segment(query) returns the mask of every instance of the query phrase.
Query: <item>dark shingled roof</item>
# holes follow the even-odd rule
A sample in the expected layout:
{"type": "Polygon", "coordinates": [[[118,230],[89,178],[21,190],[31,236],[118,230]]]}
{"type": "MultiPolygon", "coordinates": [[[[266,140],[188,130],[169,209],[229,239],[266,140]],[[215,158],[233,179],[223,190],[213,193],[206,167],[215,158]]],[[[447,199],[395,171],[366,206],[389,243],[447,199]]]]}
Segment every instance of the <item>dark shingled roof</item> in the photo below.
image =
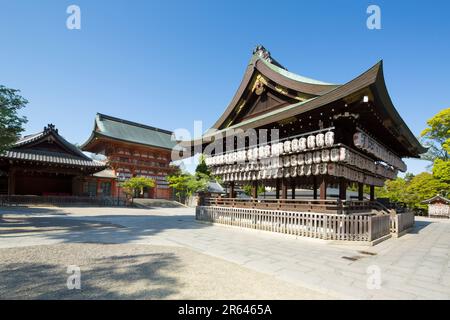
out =
{"type": "Polygon", "coordinates": [[[88,140],[80,147],[85,151],[88,144],[96,137],[105,137],[127,142],[167,149],[173,149],[177,144],[176,140],[172,140],[172,132],[170,131],[133,122],[98,113],[96,114],[94,130],[88,140]]]}
{"type": "Polygon", "coordinates": [[[101,162],[93,160],[83,153],[82,151],[59,135],[58,130],[52,125],[48,125],[42,132],[26,136],[20,139],[7,151],[0,155],[0,159],[7,160],[19,160],[53,164],[60,164],[77,167],[87,167],[100,170],[107,168],[105,164],[101,162]],[[60,147],[61,151],[52,151],[39,148],[39,144],[47,141],[52,138],[60,147]]]}

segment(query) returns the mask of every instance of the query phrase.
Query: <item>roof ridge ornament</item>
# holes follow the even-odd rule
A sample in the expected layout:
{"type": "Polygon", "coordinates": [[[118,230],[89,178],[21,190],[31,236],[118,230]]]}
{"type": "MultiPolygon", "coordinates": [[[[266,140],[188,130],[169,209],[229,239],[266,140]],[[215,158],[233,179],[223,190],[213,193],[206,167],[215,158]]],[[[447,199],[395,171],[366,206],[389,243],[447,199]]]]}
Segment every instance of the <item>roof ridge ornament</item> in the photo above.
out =
{"type": "Polygon", "coordinates": [[[50,125],[49,123],[46,127],[45,125],[43,132],[44,130],[44,133],[53,132],[58,133],[58,129],[54,126],[56,125],[50,123],[50,125]]]}
{"type": "Polygon", "coordinates": [[[272,63],[273,60],[269,51],[262,45],[257,45],[253,51],[254,56],[255,55],[258,55],[260,58],[265,60],[270,63],[272,63]]]}

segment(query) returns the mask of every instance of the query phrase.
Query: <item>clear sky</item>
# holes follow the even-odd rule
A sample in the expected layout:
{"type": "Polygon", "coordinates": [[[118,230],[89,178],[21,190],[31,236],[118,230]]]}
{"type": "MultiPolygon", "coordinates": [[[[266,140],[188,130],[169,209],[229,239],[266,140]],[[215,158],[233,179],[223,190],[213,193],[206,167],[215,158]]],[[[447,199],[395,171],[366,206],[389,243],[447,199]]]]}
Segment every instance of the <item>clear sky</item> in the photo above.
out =
{"type": "MultiPolygon", "coordinates": [[[[28,0],[0,1],[0,84],[19,89],[30,102],[25,111],[29,121],[26,127],[26,134],[41,131],[47,123],[54,123],[65,138],[74,143],[82,143],[88,138],[93,127],[95,113],[99,112],[167,129],[187,128],[192,131],[194,120],[203,120],[204,131],[211,126],[227,106],[240,82],[255,44],[263,44],[279,62],[295,73],[328,82],[345,83],[383,58],[386,82],[394,105],[416,136],[426,125],[426,121],[441,109],[450,107],[450,1],[343,1],[243,1],[172,1],[28,0]],[[381,7],[381,30],[369,30],[366,26],[367,8],[371,3],[381,7]],[[66,29],[67,7],[76,3],[81,9],[81,30],[66,29]]],[[[410,173],[425,171],[426,161],[407,161],[410,173]]]]}

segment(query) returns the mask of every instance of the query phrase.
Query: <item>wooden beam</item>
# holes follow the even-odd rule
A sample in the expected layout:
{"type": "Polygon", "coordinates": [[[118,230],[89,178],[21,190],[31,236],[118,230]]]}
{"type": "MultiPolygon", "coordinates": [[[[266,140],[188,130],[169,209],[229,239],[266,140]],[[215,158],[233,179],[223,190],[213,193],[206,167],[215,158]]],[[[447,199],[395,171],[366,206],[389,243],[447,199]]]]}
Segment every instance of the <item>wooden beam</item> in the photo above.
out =
{"type": "Polygon", "coordinates": [[[276,199],[279,199],[280,197],[280,179],[276,179],[276,199]]]}
{"type": "Polygon", "coordinates": [[[342,200],[346,200],[347,182],[346,180],[342,178],[339,183],[339,199],[342,200]]]}
{"type": "Polygon", "coordinates": [[[235,191],[233,190],[235,190],[235,186],[234,182],[230,182],[229,193],[229,198],[234,198],[235,191]]]}
{"type": "Polygon", "coordinates": [[[317,191],[318,187],[317,178],[316,176],[313,176],[313,199],[317,199],[318,196],[317,191]]]}
{"type": "Polygon", "coordinates": [[[256,181],[255,180],[252,184],[252,195],[251,195],[253,199],[257,199],[258,197],[257,191],[258,189],[258,182],[256,181]]]}
{"type": "Polygon", "coordinates": [[[288,187],[286,179],[283,178],[282,181],[282,191],[281,198],[283,199],[287,199],[287,193],[288,187]]]}
{"type": "Polygon", "coordinates": [[[375,199],[375,188],[372,184],[370,187],[370,201],[374,201],[375,199]]]}
{"type": "Polygon", "coordinates": [[[362,201],[364,198],[364,184],[362,183],[358,183],[358,200],[362,201]]]}
{"type": "Polygon", "coordinates": [[[291,198],[294,199],[295,199],[296,195],[295,194],[296,186],[296,182],[295,178],[292,178],[291,183],[291,193],[292,191],[291,198]]]}
{"type": "Polygon", "coordinates": [[[14,195],[15,193],[15,180],[16,168],[10,168],[8,174],[8,195],[14,195]]]}
{"type": "Polygon", "coordinates": [[[320,199],[322,200],[326,200],[327,196],[327,181],[326,176],[323,176],[321,180],[320,187],[320,199]]]}

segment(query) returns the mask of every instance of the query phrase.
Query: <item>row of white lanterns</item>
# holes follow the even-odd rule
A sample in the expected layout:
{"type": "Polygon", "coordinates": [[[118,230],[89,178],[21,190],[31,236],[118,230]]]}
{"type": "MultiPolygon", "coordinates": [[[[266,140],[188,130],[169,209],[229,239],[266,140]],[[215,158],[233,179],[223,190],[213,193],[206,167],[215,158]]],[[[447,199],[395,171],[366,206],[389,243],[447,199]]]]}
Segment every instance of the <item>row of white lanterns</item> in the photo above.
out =
{"type": "Polygon", "coordinates": [[[325,133],[320,133],[316,135],[311,135],[306,138],[303,137],[263,146],[251,148],[247,150],[242,150],[216,156],[208,157],[205,160],[207,166],[214,166],[226,164],[232,164],[239,162],[251,161],[270,158],[304,151],[310,149],[328,147],[332,147],[334,144],[334,132],[330,131],[325,133]]]}
{"type": "Polygon", "coordinates": [[[337,177],[342,177],[348,180],[363,183],[370,185],[383,186],[385,180],[382,178],[376,177],[351,168],[346,166],[332,163],[322,163],[320,164],[304,165],[286,168],[273,168],[256,171],[243,171],[223,174],[221,179],[225,182],[229,182],[233,181],[239,182],[265,180],[280,178],[294,178],[298,176],[325,175],[326,174],[337,177]]]}
{"type": "Polygon", "coordinates": [[[394,179],[397,175],[397,171],[385,166],[381,164],[376,164],[372,161],[344,147],[339,148],[325,149],[319,151],[303,153],[289,156],[277,157],[250,162],[237,164],[211,167],[212,174],[218,175],[228,173],[256,171],[275,168],[292,167],[332,162],[342,162],[360,169],[371,172],[390,179],[394,179]]]}
{"type": "Polygon", "coordinates": [[[403,172],[407,171],[407,167],[403,160],[394,154],[375,140],[366,134],[362,132],[358,132],[353,135],[353,141],[355,146],[373,155],[379,159],[403,172]]]}

